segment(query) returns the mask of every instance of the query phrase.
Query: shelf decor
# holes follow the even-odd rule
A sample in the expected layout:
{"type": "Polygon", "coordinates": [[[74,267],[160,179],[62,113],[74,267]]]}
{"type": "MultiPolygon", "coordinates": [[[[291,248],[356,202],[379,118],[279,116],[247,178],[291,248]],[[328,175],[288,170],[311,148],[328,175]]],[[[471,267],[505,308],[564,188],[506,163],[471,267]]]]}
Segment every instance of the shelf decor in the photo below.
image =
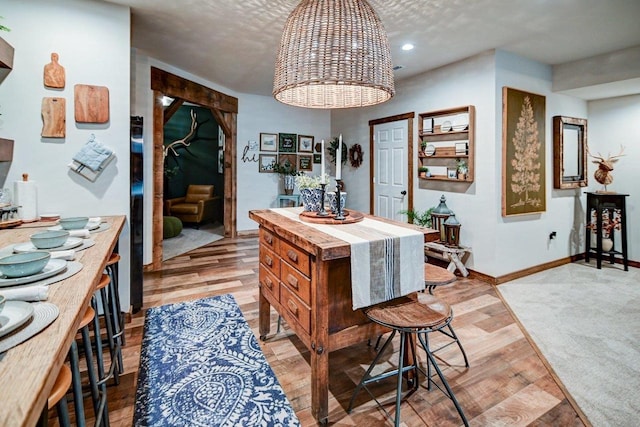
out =
{"type": "Polygon", "coordinates": [[[503,86],[503,114],[502,179],[502,216],[507,216],[540,213],[546,211],[545,154],[545,96],[534,94],[503,86]]]}

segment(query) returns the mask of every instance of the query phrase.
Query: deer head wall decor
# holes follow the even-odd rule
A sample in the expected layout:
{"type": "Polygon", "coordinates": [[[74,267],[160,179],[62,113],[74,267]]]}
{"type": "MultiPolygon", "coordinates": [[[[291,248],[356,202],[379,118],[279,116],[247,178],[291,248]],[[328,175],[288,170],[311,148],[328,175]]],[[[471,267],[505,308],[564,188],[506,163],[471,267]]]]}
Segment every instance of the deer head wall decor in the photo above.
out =
{"type": "Polygon", "coordinates": [[[598,169],[594,173],[594,177],[597,182],[605,186],[605,191],[607,191],[607,186],[613,182],[613,176],[611,172],[613,171],[614,167],[613,167],[620,157],[624,156],[624,146],[621,145],[621,150],[619,154],[613,156],[609,153],[608,157],[605,159],[599,152],[597,156],[590,153],[590,152],[587,146],[587,154],[595,160],[592,160],[593,163],[598,165],[598,169]]]}

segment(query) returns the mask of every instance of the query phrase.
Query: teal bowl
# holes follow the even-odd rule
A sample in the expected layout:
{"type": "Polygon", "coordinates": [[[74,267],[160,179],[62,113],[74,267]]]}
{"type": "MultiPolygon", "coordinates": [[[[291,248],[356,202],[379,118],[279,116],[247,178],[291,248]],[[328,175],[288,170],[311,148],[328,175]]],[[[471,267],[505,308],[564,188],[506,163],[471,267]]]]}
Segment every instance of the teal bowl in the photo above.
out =
{"type": "Polygon", "coordinates": [[[30,239],[33,245],[38,249],[50,249],[59,247],[63,245],[67,240],[69,236],[69,231],[63,230],[51,230],[49,231],[41,232],[31,235],[30,239]]]}
{"type": "Polygon", "coordinates": [[[34,251],[11,255],[0,258],[0,272],[8,278],[18,278],[33,275],[42,271],[50,259],[51,255],[49,252],[43,251],[34,251]]]}
{"type": "Polygon", "coordinates": [[[87,225],[89,217],[71,217],[67,218],[60,218],[59,223],[64,230],[68,230],[83,229],[87,225]]]}

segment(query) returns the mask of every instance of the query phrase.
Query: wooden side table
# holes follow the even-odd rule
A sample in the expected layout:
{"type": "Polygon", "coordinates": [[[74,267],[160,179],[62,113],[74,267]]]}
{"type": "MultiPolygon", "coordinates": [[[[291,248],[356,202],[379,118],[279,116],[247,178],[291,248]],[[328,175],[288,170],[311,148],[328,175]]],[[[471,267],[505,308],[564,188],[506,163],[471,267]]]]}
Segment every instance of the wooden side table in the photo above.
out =
{"type": "Polygon", "coordinates": [[[295,207],[300,206],[301,202],[300,201],[300,194],[284,195],[281,194],[277,196],[277,203],[278,207],[282,207],[291,206],[295,207]],[[283,202],[287,202],[287,205],[283,206],[283,202]]]}
{"type": "MultiPolygon", "coordinates": [[[[597,269],[601,269],[603,253],[607,255],[611,264],[613,264],[616,256],[622,256],[625,271],[628,271],[627,235],[626,234],[626,206],[625,201],[628,194],[610,193],[587,192],[586,223],[587,228],[586,237],[585,261],[589,262],[591,252],[595,252],[597,265],[597,269]],[[606,209],[611,217],[616,209],[620,211],[620,228],[621,244],[620,251],[615,250],[615,245],[608,251],[604,251],[602,245],[603,224],[603,214],[606,209]],[[596,223],[595,228],[596,240],[596,244],[594,248],[591,247],[591,214],[592,208],[596,213],[596,223]]],[[[613,229],[610,233],[610,238],[615,242],[613,229]]]]}
{"type": "Polygon", "coordinates": [[[462,246],[456,247],[458,248],[449,247],[439,242],[427,242],[425,245],[425,256],[432,255],[438,258],[449,262],[447,270],[453,273],[457,270],[459,270],[463,277],[467,277],[469,273],[464,264],[464,259],[467,253],[471,253],[471,248],[462,246]]]}

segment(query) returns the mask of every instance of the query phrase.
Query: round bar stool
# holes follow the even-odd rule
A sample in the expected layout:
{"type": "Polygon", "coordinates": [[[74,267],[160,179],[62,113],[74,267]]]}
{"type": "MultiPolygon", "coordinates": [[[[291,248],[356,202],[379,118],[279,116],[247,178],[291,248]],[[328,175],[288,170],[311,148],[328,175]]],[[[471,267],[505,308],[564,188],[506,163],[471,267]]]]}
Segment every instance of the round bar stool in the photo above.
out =
{"type": "MultiPolygon", "coordinates": [[[[431,296],[436,287],[446,285],[457,281],[455,274],[444,268],[432,264],[424,263],[424,279],[425,287],[431,296]]],[[[469,364],[467,356],[461,343],[454,331],[450,323],[447,326],[447,330],[442,328],[438,331],[447,336],[453,340],[432,351],[434,353],[456,342],[463,356],[465,364],[465,367],[469,367],[469,364]]]]}
{"type": "Polygon", "coordinates": [[[62,427],[67,427],[71,426],[66,396],[67,392],[71,386],[72,380],[72,376],[71,371],[67,365],[62,365],[60,370],[57,376],[47,401],[47,410],[56,407],[59,422],[62,427]]]}
{"type": "Polygon", "coordinates": [[[112,323],[113,337],[118,347],[116,353],[118,362],[117,365],[117,370],[118,374],[123,374],[123,363],[121,347],[125,345],[125,337],[124,332],[125,328],[124,323],[124,316],[121,310],[119,291],[117,266],[121,258],[120,254],[113,252],[107,262],[105,269],[110,279],[110,283],[108,287],[110,310],[112,314],[112,323]]]}
{"type": "Polygon", "coordinates": [[[351,399],[347,413],[351,412],[358,392],[363,388],[371,395],[378,405],[393,422],[396,427],[400,425],[400,406],[402,399],[407,397],[418,389],[420,381],[419,374],[423,374],[427,380],[427,389],[430,390],[432,383],[447,396],[453,403],[465,426],[469,426],[466,418],[455,396],[429,348],[427,341],[427,334],[445,328],[452,320],[453,314],[450,306],[445,302],[427,294],[418,293],[415,297],[398,299],[391,302],[377,305],[365,310],[366,316],[372,321],[388,328],[392,331],[357,386],[351,399]],[[395,409],[395,420],[385,409],[367,387],[368,384],[393,376],[397,377],[395,409]],[[400,335],[400,344],[398,368],[375,376],[370,375],[380,358],[399,331],[400,335]],[[427,356],[427,373],[420,367],[418,358],[415,352],[414,334],[418,336],[418,340],[427,356]],[[408,381],[409,390],[403,397],[402,386],[403,375],[410,373],[408,381]],[[444,388],[440,387],[433,379],[431,373],[432,365],[444,388]],[[404,365],[405,360],[409,360],[409,364],[404,365]]]}

